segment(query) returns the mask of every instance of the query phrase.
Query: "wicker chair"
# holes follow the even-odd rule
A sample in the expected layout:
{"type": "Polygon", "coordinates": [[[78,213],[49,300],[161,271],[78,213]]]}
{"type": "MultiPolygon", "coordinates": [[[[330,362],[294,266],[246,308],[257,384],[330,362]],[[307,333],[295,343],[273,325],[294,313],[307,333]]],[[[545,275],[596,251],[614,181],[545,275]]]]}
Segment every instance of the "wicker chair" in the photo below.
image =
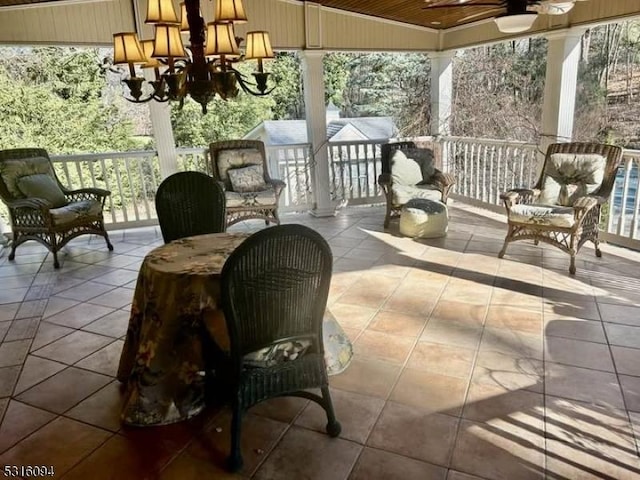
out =
{"type": "Polygon", "coordinates": [[[211,170],[213,177],[224,184],[227,209],[227,226],[249,219],[264,219],[267,225],[271,222],[279,224],[278,209],[279,198],[282,190],[286,184],[280,180],[270,178],[268,168],[264,143],[258,140],[231,140],[217,142],[210,144],[209,152],[211,165],[211,170]],[[259,181],[260,185],[254,185],[241,191],[233,186],[230,171],[240,171],[248,167],[261,169],[259,181]]]}
{"type": "Polygon", "coordinates": [[[177,173],[168,177],[160,184],[155,197],[155,204],[159,222],[164,241],[168,243],[174,240],[186,237],[211,233],[225,232],[225,197],[223,189],[220,183],[204,173],[190,171],[177,173]]]}
{"type": "Polygon", "coordinates": [[[399,217],[403,206],[412,198],[425,198],[446,203],[449,193],[455,182],[455,177],[450,174],[446,174],[433,167],[433,152],[429,149],[418,149],[413,141],[386,143],[381,146],[381,152],[382,172],[378,179],[378,183],[383,190],[386,198],[386,214],[384,222],[384,228],[388,228],[391,219],[399,217]],[[394,177],[392,161],[393,155],[396,150],[401,150],[408,153],[419,165],[422,172],[421,179],[410,184],[400,184],[394,181],[394,177]],[[430,174],[425,174],[428,169],[430,174]]]}
{"type": "Polygon", "coordinates": [[[240,444],[242,413],[252,406],[269,398],[286,395],[301,397],[315,401],[325,410],[328,421],[326,428],[328,434],[333,437],[339,435],[341,427],[335,416],[329,390],[323,343],[323,316],[326,306],[332,268],[332,255],[329,245],[317,232],[303,225],[283,225],[257,232],[240,245],[226,261],[221,274],[222,304],[229,334],[231,386],[233,408],[231,453],[229,459],[229,467],[235,471],[243,465],[240,444]],[[306,390],[320,387],[321,397],[306,390]]]}
{"type": "Polygon", "coordinates": [[[71,239],[84,234],[93,234],[103,236],[109,250],[114,250],[104,226],[103,211],[105,200],[112,192],[98,188],[86,188],[74,190],[68,190],[60,183],[46,150],[38,148],[0,150],[0,196],[9,209],[10,219],[13,235],[9,260],[14,260],[16,248],[25,241],[34,240],[46,246],[52,252],[55,269],[60,267],[57,254],[71,239]],[[37,175],[52,178],[52,185],[57,184],[63,195],[62,203],[54,208],[51,201],[40,198],[24,196],[19,186],[21,179],[37,175]]]}
{"type": "Polygon", "coordinates": [[[502,250],[498,254],[499,258],[503,257],[510,242],[531,239],[536,243],[543,242],[556,246],[570,255],[569,273],[576,274],[575,258],[582,245],[589,240],[594,243],[596,256],[601,257],[598,238],[601,208],[608,200],[615,182],[616,173],[622,156],[622,148],[614,146],[590,143],[559,143],[548,146],[542,173],[536,185],[530,189],[523,188],[511,190],[501,195],[508,214],[508,230],[502,250]],[[569,189],[574,191],[569,195],[569,189]]]}

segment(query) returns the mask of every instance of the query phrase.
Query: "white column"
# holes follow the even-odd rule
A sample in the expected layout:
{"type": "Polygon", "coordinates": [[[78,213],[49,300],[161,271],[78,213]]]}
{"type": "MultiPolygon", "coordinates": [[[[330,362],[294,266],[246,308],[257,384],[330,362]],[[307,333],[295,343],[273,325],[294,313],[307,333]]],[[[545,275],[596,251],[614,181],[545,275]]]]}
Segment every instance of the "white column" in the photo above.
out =
{"type": "Polygon", "coordinates": [[[548,48],[540,145],[541,152],[545,152],[549,144],[559,142],[570,142],[573,135],[575,102],[578,68],[580,57],[581,38],[585,28],[572,28],[561,32],[555,32],[547,35],[548,48]]]}
{"type": "Polygon", "coordinates": [[[312,164],[311,168],[315,206],[311,213],[317,217],[331,216],[335,215],[335,206],[331,199],[330,187],[329,164],[327,141],[325,94],[323,63],[324,52],[304,50],[301,55],[302,59],[303,81],[305,108],[308,140],[312,149],[312,164]]]}
{"type": "Polygon", "coordinates": [[[452,62],[455,51],[444,51],[428,53],[431,60],[431,119],[430,132],[432,136],[450,135],[450,123],[452,112],[453,86],[453,71],[452,62]]]}
{"type": "MultiPolygon", "coordinates": [[[[162,103],[151,100],[148,104],[150,112],[150,117],[152,125],[156,148],[158,154],[161,177],[164,178],[178,171],[176,147],[171,123],[169,102],[162,103]]],[[[147,80],[153,80],[154,76],[150,69],[146,69],[143,74],[147,80]]]]}

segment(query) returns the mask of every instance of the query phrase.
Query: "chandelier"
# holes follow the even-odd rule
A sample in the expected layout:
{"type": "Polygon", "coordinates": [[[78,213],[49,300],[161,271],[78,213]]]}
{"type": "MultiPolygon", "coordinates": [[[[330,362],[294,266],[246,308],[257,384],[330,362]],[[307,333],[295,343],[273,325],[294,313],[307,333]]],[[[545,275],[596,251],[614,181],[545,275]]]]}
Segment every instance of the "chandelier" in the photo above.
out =
{"type": "Polygon", "coordinates": [[[214,21],[206,24],[201,15],[199,0],[186,0],[180,4],[181,19],[177,15],[171,0],[149,0],[145,23],[154,25],[155,34],[153,39],[140,41],[135,32],[114,33],[114,64],[129,65],[129,77],[122,80],[129,87],[125,98],[135,104],[154,100],[162,103],[171,100],[179,101],[181,108],[187,95],[201,105],[203,113],[207,113],[207,104],[217,95],[223,99],[235,98],[241,88],[244,92],[257,96],[268,95],[273,89],[268,86],[269,73],[263,70],[263,60],[274,57],[267,31],[252,31],[247,33],[244,53],[240,49],[243,39],[235,36],[234,24],[247,23],[247,17],[241,0],[216,0],[214,21]],[[253,74],[253,82],[235,68],[237,63],[257,59],[257,69],[253,74]],[[143,69],[154,69],[155,79],[147,82],[144,77],[136,74],[136,64],[143,69]],[[190,45],[185,48],[180,33],[189,31],[190,45]]]}

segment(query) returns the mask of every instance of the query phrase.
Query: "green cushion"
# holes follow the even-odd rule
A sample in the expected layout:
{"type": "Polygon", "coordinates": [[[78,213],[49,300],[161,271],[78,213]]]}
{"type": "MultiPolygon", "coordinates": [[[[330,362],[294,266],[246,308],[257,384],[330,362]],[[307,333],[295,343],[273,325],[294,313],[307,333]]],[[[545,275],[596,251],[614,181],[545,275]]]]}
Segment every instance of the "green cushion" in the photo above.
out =
{"type": "Polygon", "coordinates": [[[22,194],[29,198],[40,198],[46,200],[52,204],[53,208],[58,208],[64,206],[68,203],[64,194],[54,178],[46,174],[35,174],[21,177],[17,181],[17,185],[22,194]]]}
{"type": "Polygon", "coordinates": [[[53,178],[54,174],[49,159],[42,157],[30,157],[32,158],[14,159],[9,159],[0,162],[0,175],[10,194],[15,198],[24,198],[24,196],[18,187],[17,182],[21,177],[37,174],[47,174],[53,178]]]}

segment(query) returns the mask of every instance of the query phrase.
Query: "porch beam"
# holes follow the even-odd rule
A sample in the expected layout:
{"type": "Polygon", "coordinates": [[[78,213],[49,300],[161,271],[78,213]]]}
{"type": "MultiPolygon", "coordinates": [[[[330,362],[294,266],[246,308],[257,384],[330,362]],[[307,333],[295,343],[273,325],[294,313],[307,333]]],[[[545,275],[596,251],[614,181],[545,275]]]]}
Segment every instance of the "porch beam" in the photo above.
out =
{"type": "Polygon", "coordinates": [[[302,71],[307,132],[308,141],[311,145],[311,169],[314,200],[315,205],[311,212],[313,216],[323,217],[335,215],[335,208],[331,199],[326,118],[325,92],[323,62],[324,52],[318,51],[304,50],[301,55],[302,59],[302,71]]]}
{"type": "Polygon", "coordinates": [[[555,32],[547,35],[548,45],[546,73],[543,106],[540,145],[541,152],[545,152],[549,144],[559,142],[567,142],[571,141],[573,134],[578,68],[580,57],[581,38],[585,30],[584,28],[572,28],[559,32],[555,32]]]}

